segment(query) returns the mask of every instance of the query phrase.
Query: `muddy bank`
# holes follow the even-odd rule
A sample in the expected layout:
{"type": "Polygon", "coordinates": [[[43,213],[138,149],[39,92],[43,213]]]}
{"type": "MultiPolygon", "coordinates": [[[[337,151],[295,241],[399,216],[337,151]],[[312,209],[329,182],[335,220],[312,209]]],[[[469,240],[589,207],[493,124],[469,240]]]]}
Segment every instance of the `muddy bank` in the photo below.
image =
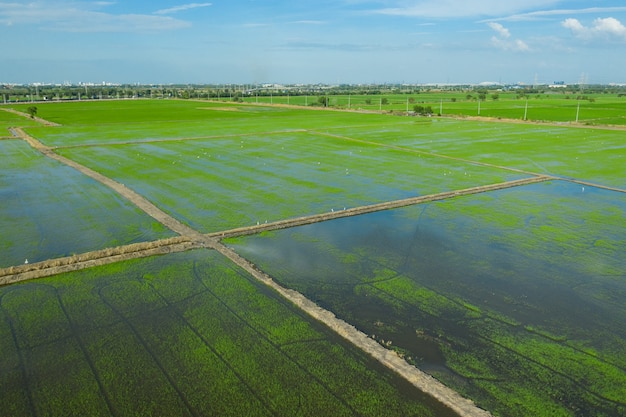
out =
{"type": "Polygon", "coordinates": [[[541,175],[528,178],[482,186],[473,187],[465,189],[421,196],[375,204],[333,211],[325,213],[288,219],[265,224],[232,229],[225,231],[211,233],[206,236],[220,239],[222,238],[233,237],[259,233],[265,231],[281,229],[304,225],[345,217],[404,207],[429,202],[447,199],[460,196],[486,192],[553,180],[554,178],[549,176],[541,175]]]}
{"type": "Polygon", "coordinates": [[[439,381],[408,363],[394,351],[387,349],[348,323],[338,318],[331,312],[320,307],[300,293],[283,287],[277,283],[269,276],[261,271],[253,264],[239,255],[231,249],[221,244],[216,244],[215,249],[245,270],[261,282],[275,290],[282,296],[294,304],[313,318],[323,323],[336,333],[371,356],[385,366],[398,374],[420,390],[436,399],[463,417],[491,417],[490,413],[476,406],[472,401],[465,398],[439,381]]]}
{"type": "Polygon", "coordinates": [[[183,236],[151,242],[146,242],[111,248],[35,263],[9,267],[0,269],[0,286],[11,284],[32,279],[41,278],[58,274],[121,261],[157,255],[184,251],[195,248],[202,247],[201,243],[193,242],[183,236]]]}

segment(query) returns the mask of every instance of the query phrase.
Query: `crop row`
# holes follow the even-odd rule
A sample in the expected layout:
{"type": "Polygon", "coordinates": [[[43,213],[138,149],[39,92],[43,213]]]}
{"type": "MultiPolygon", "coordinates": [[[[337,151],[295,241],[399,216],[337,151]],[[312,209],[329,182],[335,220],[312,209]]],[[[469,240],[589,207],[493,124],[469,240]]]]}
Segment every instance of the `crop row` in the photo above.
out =
{"type": "Polygon", "coordinates": [[[422,394],[376,367],[372,361],[329,334],[328,330],[312,322],[283,300],[213,252],[200,250],[98,267],[0,289],[0,337],[3,354],[0,360],[0,397],[4,405],[0,415],[58,414],[117,415],[286,415],[319,413],[337,415],[422,415],[444,410],[432,402],[430,407],[422,394]]]}

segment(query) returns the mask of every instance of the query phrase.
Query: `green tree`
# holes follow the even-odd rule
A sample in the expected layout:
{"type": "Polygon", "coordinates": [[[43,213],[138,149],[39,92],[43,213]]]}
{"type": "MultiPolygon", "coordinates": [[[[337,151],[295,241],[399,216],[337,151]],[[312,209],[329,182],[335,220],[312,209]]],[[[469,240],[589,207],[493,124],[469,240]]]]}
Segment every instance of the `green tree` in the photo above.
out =
{"type": "Polygon", "coordinates": [[[433,110],[431,106],[427,106],[425,107],[421,105],[415,105],[413,108],[415,113],[421,115],[429,115],[433,114],[433,110]]]}
{"type": "Polygon", "coordinates": [[[34,118],[36,115],[38,110],[36,106],[31,106],[27,108],[27,111],[31,118],[34,118]]]}

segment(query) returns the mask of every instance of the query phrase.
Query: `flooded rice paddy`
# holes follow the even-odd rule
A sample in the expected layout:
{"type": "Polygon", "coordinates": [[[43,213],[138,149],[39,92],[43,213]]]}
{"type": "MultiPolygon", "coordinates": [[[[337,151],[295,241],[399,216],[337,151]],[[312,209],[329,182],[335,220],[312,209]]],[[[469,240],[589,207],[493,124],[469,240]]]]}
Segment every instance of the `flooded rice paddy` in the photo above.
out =
{"type": "MultiPolygon", "coordinates": [[[[622,188],[623,134],[607,130],[355,114],[176,101],[42,104],[41,115],[64,126],[35,128],[28,118],[23,124],[30,134],[57,152],[127,186],[197,232],[216,232],[284,219],[547,174],[590,182],[586,184],[555,180],[233,239],[224,241],[285,287],[293,288],[489,411],[501,416],[626,416],[626,322],[625,193],[596,188],[591,183],[622,188]]],[[[193,251],[118,263],[0,288],[0,399],[0,415],[60,415],[71,409],[82,415],[228,415],[447,415],[451,413],[336,337],[212,250],[193,251]]],[[[3,163],[0,177],[0,267],[142,241],[150,242],[174,235],[114,192],[29,148],[25,142],[8,137],[0,141],[3,163]]],[[[0,120],[15,125],[15,114],[0,120]]]]}
{"type": "Polygon", "coordinates": [[[82,147],[59,149],[59,153],[121,182],[154,202],[169,213],[195,228],[206,233],[300,216],[320,213],[352,207],[523,178],[528,175],[461,161],[450,161],[374,144],[351,142],[317,133],[302,132],[215,138],[210,140],[173,141],[161,143],[82,147]]]}
{"type": "Polygon", "coordinates": [[[626,416],[626,309],[622,303],[626,293],[626,252],[626,233],[622,225],[626,214],[626,199],[623,194],[555,181],[332,221],[232,240],[228,243],[285,286],[294,288],[386,345],[402,353],[410,361],[476,401],[478,405],[504,416],[553,415],[626,416]]]}
{"type": "Polygon", "coordinates": [[[2,140],[0,144],[0,152],[3,156],[0,176],[0,267],[36,262],[109,247],[154,240],[160,238],[174,236],[171,232],[112,191],[75,170],[43,156],[21,140],[2,140]]]}
{"type": "Polygon", "coordinates": [[[185,416],[295,416],[299,415],[366,416],[455,416],[452,412],[388,371],[354,347],[345,342],[215,252],[206,249],[120,263],[0,288],[0,397],[3,401],[0,416],[53,415],[113,416],[118,415],[185,416]]]}

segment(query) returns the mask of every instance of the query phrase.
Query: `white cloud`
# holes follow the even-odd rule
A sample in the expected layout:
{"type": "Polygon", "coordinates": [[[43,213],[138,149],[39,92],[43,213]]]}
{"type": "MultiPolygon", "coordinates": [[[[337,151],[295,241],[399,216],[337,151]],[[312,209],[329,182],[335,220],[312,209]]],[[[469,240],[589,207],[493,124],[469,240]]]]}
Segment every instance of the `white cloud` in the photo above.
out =
{"type": "Polygon", "coordinates": [[[497,48],[506,51],[510,51],[525,52],[530,51],[530,47],[523,41],[518,39],[511,41],[493,36],[491,39],[491,43],[497,48]]]}
{"type": "Polygon", "coordinates": [[[486,23],[501,36],[499,37],[505,38],[509,38],[510,34],[509,30],[499,23],[491,22],[486,23]]]}
{"type": "Polygon", "coordinates": [[[440,0],[436,1],[428,0],[420,0],[408,2],[404,1],[397,7],[391,7],[372,11],[378,14],[412,17],[445,18],[478,17],[476,16],[499,16],[515,14],[527,10],[531,10],[540,7],[544,7],[559,3],[559,0],[527,0],[523,2],[519,1],[485,0],[440,0]]]}
{"type": "Polygon", "coordinates": [[[492,45],[499,49],[507,51],[512,51],[523,52],[530,51],[530,48],[527,43],[519,39],[510,40],[511,34],[509,30],[501,24],[493,22],[487,22],[487,25],[497,33],[497,36],[492,36],[491,41],[492,45]]]}
{"type": "Polygon", "coordinates": [[[626,42],[626,27],[618,20],[612,17],[600,18],[594,20],[591,26],[585,26],[578,20],[574,18],[565,19],[562,23],[563,27],[570,30],[577,38],[589,41],[598,40],[616,40],[626,42]]]}
{"type": "Polygon", "coordinates": [[[212,3],[192,3],[173,7],[172,8],[162,9],[153,13],[159,15],[170,14],[193,9],[207,7],[212,6],[212,3]]]}
{"type": "Polygon", "coordinates": [[[157,32],[178,29],[190,26],[191,23],[165,16],[158,16],[139,14],[117,14],[107,13],[100,10],[115,3],[102,1],[94,2],[81,2],[70,0],[42,0],[24,4],[0,2],[0,24],[9,25],[35,25],[41,29],[71,32],[157,32]]]}
{"type": "Polygon", "coordinates": [[[573,18],[569,18],[562,22],[562,26],[566,28],[571,30],[573,33],[577,34],[581,34],[586,31],[586,29],[577,19],[573,18]]]}
{"type": "Polygon", "coordinates": [[[626,7],[606,7],[602,8],[594,7],[595,8],[575,9],[564,9],[542,10],[520,14],[516,14],[504,17],[489,19],[489,21],[522,21],[535,20],[555,16],[589,14],[612,13],[626,12],[626,7]]]}

